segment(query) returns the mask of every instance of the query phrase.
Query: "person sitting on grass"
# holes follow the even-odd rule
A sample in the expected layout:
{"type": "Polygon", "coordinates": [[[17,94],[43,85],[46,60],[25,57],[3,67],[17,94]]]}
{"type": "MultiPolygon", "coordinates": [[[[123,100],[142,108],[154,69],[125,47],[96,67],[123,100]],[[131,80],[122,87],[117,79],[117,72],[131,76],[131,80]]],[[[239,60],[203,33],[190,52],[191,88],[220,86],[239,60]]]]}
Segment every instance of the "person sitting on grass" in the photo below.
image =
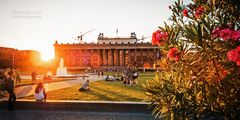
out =
{"type": "Polygon", "coordinates": [[[114,76],[113,74],[112,81],[116,81],[116,79],[115,74],[114,76]]]}
{"type": "Polygon", "coordinates": [[[40,84],[39,82],[35,89],[35,93],[34,96],[36,100],[36,101],[41,102],[42,101],[46,101],[46,97],[47,99],[45,89],[43,83],[40,82],[40,84]]]}
{"type": "Polygon", "coordinates": [[[79,90],[80,91],[86,91],[90,90],[89,84],[89,80],[86,80],[86,83],[85,81],[79,90]]]}
{"type": "Polygon", "coordinates": [[[107,75],[105,79],[105,81],[110,81],[109,75],[107,75]]]}

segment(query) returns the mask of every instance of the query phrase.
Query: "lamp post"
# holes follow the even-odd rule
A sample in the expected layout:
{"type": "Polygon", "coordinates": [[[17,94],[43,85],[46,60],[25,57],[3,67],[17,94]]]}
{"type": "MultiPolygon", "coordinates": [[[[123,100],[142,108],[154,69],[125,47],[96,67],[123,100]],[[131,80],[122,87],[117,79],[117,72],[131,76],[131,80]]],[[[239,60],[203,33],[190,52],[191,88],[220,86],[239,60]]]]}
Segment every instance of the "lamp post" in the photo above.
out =
{"type": "Polygon", "coordinates": [[[12,69],[14,69],[14,63],[15,65],[14,61],[15,61],[14,55],[14,51],[12,54],[12,69]]]}

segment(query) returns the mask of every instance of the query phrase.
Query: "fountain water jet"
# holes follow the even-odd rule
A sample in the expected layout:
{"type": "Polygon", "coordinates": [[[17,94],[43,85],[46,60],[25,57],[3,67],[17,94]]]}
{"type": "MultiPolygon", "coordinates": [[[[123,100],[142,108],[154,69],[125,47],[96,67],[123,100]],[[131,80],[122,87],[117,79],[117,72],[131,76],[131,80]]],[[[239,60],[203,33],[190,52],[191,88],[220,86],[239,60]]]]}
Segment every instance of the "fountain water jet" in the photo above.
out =
{"type": "Polygon", "coordinates": [[[64,66],[64,62],[63,58],[60,59],[59,68],[58,66],[56,76],[68,76],[67,72],[67,68],[65,67],[64,66]]]}
{"type": "Polygon", "coordinates": [[[64,60],[62,57],[60,60],[59,67],[57,69],[55,78],[70,78],[85,77],[89,77],[85,75],[80,76],[82,75],[70,75],[67,73],[67,69],[64,65],[64,60]]]}

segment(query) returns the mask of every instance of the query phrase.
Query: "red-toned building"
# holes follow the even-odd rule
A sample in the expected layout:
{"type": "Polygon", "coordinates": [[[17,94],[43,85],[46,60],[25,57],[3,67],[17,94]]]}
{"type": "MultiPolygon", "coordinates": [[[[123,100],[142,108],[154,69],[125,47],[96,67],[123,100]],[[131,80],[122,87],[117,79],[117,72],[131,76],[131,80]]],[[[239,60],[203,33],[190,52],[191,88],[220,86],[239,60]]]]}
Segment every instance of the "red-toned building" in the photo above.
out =
{"type": "Polygon", "coordinates": [[[154,63],[157,58],[160,58],[160,52],[158,47],[154,46],[150,43],[137,42],[137,39],[135,34],[131,33],[131,36],[126,38],[115,37],[115,38],[104,37],[101,33],[98,38],[98,43],[86,43],[60,44],[56,41],[54,45],[55,51],[55,58],[60,61],[60,57],[64,59],[65,66],[69,69],[77,69],[98,68],[117,68],[124,67],[130,64],[136,64],[140,70],[143,66],[145,63],[149,63],[152,68],[154,63]]]}
{"type": "Polygon", "coordinates": [[[13,48],[1,47],[0,48],[0,68],[13,68],[14,64],[14,54],[16,54],[18,50],[13,48]]]}
{"type": "Polygon", "coordinates": [[[29,70],[38,68],[41,64],[41,62],[40,53],[36,51],[32,50],[18,50],[13,48],[1,47],[0,48],[0,69],[3,68],[17,68],[25,70],[29,70]]]}

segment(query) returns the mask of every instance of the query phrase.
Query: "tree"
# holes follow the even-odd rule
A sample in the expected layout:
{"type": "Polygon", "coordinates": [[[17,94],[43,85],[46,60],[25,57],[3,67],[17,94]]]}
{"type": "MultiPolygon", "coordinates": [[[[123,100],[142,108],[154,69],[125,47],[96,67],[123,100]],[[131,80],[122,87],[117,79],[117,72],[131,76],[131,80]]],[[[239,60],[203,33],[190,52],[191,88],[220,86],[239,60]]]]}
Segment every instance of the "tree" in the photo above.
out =
{"type": "Polygon", "coordinates": [[[240,119],[240,68],[240,20],[239,1],[237,5],[233,0],[194,0],[188,5],[183,4],[183,1],[179,0],[169,7],[173,11],[170,19],[173,23],[158,28],[160,29],[153,33],[152,39],[152,43],[158,45],[164,57],[159,62],[163,71],[157,74],[153,80],[148,80],[147,84],[144,85],[146,96],[147,94],[149,100],[155,108],[153,112],[159,117],[167,119],[206,119],[210,118],[219,119],[240,119]]]}

